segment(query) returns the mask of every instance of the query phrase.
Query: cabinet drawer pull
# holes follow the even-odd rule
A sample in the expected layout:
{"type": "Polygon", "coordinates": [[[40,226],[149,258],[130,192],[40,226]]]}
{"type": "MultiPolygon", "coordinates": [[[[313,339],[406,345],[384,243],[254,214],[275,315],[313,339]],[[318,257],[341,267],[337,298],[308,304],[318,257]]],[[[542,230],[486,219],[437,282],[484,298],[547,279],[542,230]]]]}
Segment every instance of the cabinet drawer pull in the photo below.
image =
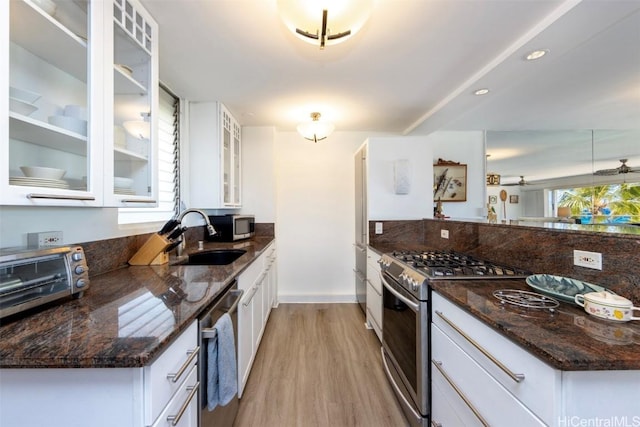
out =
{"type": "Polygon", "coordinates": [[[522,382],[525,378],[525,374],[518,374],[513,372],[502,363],[468,335],[450,320],[444,316],[442,312],[436,311],[437,315],[470,343],[504,372],[513,380],[518,383],[522,382]]]}
{"type": "Polygon", "coordinates": [[[432,359],[432,363],[438,370],[445,379],[458,395],[465,403],[474,414],[484,427],[489,427],[489,423],[482,417],[478,411],[453,381],[445,372],[442,366],[442,362],[432,359]]]}
{"type": "Polygon", "coordinates": [[[194,350],[186,351],[189,356],[185,362],[176,373],[171,373],[167,374],[167,379],[171,380],[174,383],[178,382],[180,378],[184,373],[193,360],[198,356],[199,351],[200,347],[198,345],[194,350]]]}
{"type": "Polygon", "coordinates": [[[130,199],[122,199],[121,202],[126,203],[141,203],[154,204],[158,201],[147,199],[148,200],[130,199]]]}
{"type": "Polygon", "coordinates": [[[167,421],[171,423],[172,426],[176,426],[179,422],[184,413],[195,396],[198,390],[200,383],[196,382],[195,386],[189,386],[185,389],[190,392],[186,400],[180,408],[176,415],[171,415],[167,416],[167,421]]]}
{"type": "Polygon", "coordinates": [[[252,288],[252,292],[243,303],[242,303],[244,307],[247,307],[251,302],[253,298],[258,290],[258,286],[257,285],[252,288]]]}
{"type": "Polygon", "coordinates": [[[34,193],[30,193],[25,196],[29,199],[43,199],[66,200],[89,201],[95,201],[95,197],[89,196],[82,196],[64,195],[44,194],[34,193]]]}

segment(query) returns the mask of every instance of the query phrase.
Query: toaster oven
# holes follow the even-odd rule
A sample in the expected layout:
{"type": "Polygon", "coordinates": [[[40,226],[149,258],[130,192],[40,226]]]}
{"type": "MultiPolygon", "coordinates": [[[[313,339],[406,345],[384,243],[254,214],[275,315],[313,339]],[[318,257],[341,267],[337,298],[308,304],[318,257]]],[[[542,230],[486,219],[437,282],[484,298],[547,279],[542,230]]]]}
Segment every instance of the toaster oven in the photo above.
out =
{"type": "Polygon", "coordinates": [[[40,249],[0,250],[0,319],[69,296],[80,297],[89,286],[88,269],[82,247],[78,246],[66,246],[60,247],[40,249]]]}

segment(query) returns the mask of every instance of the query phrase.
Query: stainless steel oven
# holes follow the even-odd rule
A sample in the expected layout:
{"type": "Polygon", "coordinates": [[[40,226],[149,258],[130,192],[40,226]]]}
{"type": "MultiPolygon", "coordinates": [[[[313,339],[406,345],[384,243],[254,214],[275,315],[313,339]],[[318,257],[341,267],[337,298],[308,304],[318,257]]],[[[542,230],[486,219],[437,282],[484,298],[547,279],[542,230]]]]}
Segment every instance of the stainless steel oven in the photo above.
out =
{"type": "Polygon", "coordinates": [[[382,353],[386,374],[411,425],[424,427],[430,424],[430,365],[430,298],[430,282],[445,279],[489,279],[525,277],[531,273],[516,268],[503,266],[458,253],[446,251],[401,251],[382,255],[380,261],[383,290],[382,353]]]}
{"type": "Polygon", "coordinates": [[[413,426],[427,426],[430,412],[430,351],[429,326],[430,306],[427,291],[421,300],[410,292],[390,274],[385,270],[382,274],[383,294],[382,356],[386,373],[400,402],[406,417],[413,426]]]}

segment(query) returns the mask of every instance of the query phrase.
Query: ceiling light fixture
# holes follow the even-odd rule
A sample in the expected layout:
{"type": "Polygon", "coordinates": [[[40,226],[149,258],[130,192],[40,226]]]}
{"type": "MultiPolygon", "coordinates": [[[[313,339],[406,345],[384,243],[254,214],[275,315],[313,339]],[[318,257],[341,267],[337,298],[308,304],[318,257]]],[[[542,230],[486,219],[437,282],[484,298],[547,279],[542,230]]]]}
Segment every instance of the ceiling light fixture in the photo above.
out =
{"type": "Polygon", "coordinates": [[[371,6],[371,0],[325,0],[321,1],[313,0],[278,0],[278,7],[280,15],[288,28],[299,38],[309,43],[319,45],[321,51],[327,45],[337,44],[345,41],[358,32],[369,17],[371,6]]]}
{"type": "Polygon", "coordinates": [[[474,90],[474,95],[480,96],[483,95],[487,94],[491,91],[490,90],[486,88],[481,88],[483,89],[479,89],[475,91],[474,90]]]}
{"type": "Polygon", "coordinates": [[[528,61],[536,60],[541,58],[546,55],[549,51],[550,50],[544,49],[540,49],[531,52],[524,58],[528,61]]]}
{"type": "Polygon", "coordinates": [[[335,127],[332,123],[321,121],[320,120],[321,113],[317,112],[310,113],[311,121],[302,123],[297,126],[297,130],[304,138],[316,143],[321,140],[326,139],[333,131],[335,127]]]}

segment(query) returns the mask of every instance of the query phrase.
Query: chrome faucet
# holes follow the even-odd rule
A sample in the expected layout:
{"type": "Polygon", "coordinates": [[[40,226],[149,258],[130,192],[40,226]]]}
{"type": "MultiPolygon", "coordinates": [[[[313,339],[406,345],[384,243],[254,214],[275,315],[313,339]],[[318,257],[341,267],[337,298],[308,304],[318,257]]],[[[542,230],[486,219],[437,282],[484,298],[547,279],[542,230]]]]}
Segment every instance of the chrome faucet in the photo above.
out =
{"type": "MultiPolygon", "coordinates": [[[[182,220],[188,213],[194,212],[200,214],[203,218],[205,222],[207,231],[209,236],[213,236],[217,233],[214,227],[212,226],[206,213],[198,209],[191,208],[185,210],[178,215],[177,220],[180,224],[182,220]]],[[[185,234],[182,234],[180,243],[176,249],[177,256],[181,256],[184,249],[186,245],[186,238],[185,234]]]]}

